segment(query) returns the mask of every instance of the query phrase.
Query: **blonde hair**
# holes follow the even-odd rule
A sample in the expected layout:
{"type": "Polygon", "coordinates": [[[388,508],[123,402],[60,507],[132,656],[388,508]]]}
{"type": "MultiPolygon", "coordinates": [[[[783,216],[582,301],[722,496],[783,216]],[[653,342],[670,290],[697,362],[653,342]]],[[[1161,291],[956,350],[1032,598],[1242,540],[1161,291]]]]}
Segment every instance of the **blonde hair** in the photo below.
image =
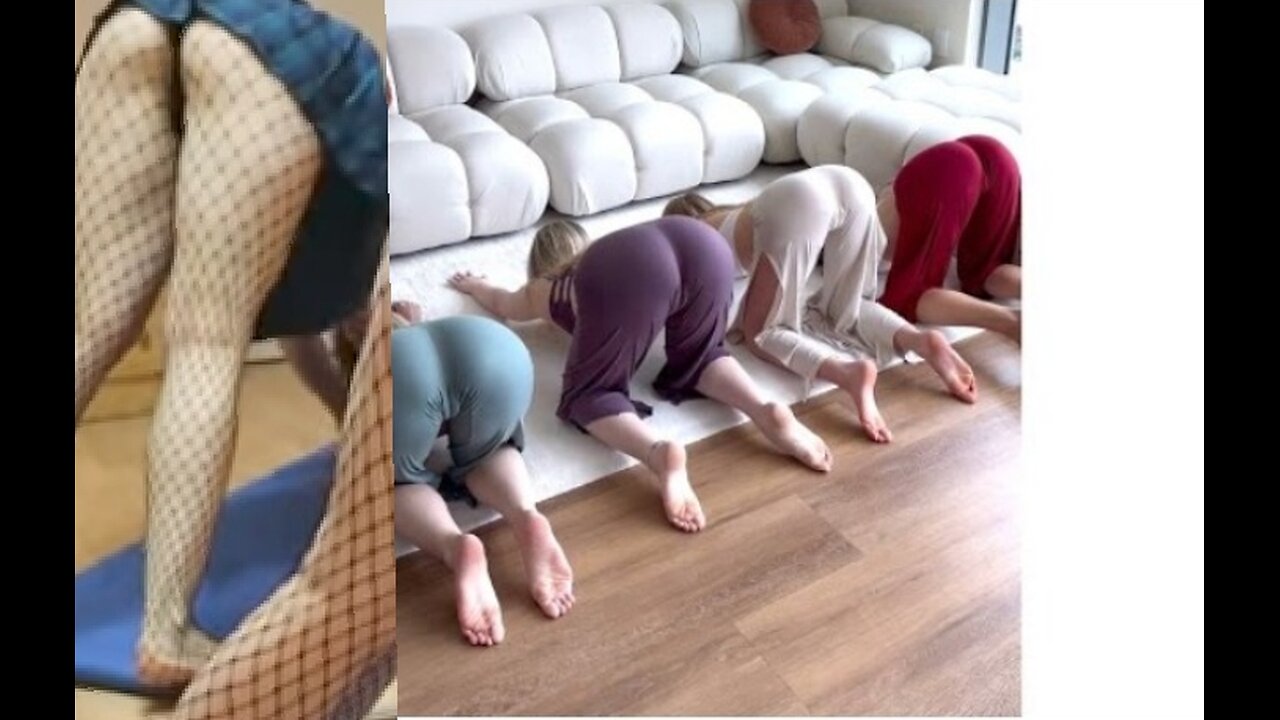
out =
{"type": "Polygon", "coordinates": [[[663,216],[686,216],[700,220],[705,219],[707,215],[717,212],[737,209],[742,205],[719,205],[712,202],[704,196],[695,192],[690,192],[674,198],[664,207],[663,216]]]}
{"type": "Polygon", "coordinates": [[[531,279],[555,277],[573,266],[589,242],[589,237],[584,229],[576,222],[564,220],[555,220],[540,228],[535,236],[530,250],[528,264],[528,275],[531,279]]]}

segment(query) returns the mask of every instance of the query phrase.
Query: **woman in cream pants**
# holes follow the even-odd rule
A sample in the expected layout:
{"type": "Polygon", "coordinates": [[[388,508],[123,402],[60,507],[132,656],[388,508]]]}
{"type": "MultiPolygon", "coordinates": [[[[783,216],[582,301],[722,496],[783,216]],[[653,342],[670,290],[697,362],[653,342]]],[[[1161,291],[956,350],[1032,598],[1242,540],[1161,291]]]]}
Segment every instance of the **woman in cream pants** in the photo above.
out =
{"type": "Polygon", "coordinates": [[[820,166],[784,176],[768,185],[755,199],[737,206],[715,206],[699,194],[688,194],[669,202],[664,214],[694,216],[715,228],[733,248],[739,272],[750,280],[729,335],[731,340],[744,343],[755,355],[800,375],[807,383],[817,378],[836,384],[854,400],[865,433],[875,442],[889,442],[892,436],[876,405],[874,390],[878,364],[913,351],[929,362],[954,396],[968,403],[976,400],[976,383],[971,369],[938,331],[921,331],[875,300],[878,293],[877,268],[886,240],[876,213],[875,195],[867,182],[855,170],[840,166],[820,166]],[[807,287],[822,257],[821,287],[815,295],[807,287]]]}

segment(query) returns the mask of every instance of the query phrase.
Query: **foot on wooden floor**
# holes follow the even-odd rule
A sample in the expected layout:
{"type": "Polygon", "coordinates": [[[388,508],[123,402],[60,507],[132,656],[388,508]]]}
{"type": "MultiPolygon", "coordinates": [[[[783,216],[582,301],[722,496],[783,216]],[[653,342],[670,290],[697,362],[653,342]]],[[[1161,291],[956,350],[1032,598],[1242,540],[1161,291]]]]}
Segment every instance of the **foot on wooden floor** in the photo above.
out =
{"type": "Polygon", "coordinates": [[[685,449],[678,443],[664,441],[653,445],[647,463],[657,479],[667,517],[671,524],[684,532],[693,533],[701,531],[706,525],[706,518],[699,501],[689,482],[686,467],[687,461],[685,449]]]}
{"type": "Polygon", "coordinates": [[[458,620],[462,635],[472,646],[490,646],[503,642],[505,631],[500,607],[489,575],[484,545],[476,535],[467,534],[458,539],[453,566],[458,620]]]}
{"type": "Polygon", "coordinates": [[[942,333],[936,330],[926,331],[924,358],[942,380],[952,395],[966,403],[976,403],[978,392],[976,378],[972,369],[954,348],[942,333]]]}
{"type": "Polygon", "coordinates": [[[572,570],[561,546],[556,538],[546,517],[536,510],[531,510],[515,523],[514,528],[526,570],[532,597],[547,617],[555,619],[564,616],[574,605],[572,570]]]}
{"type": "Polygon", "coordinates": [[[831,472],[833,462],[831,453],[825,442],[806,427],[797,419],[789,407],[780,403],[769,403],[757,425],[770,441],[782,452],[798,460],[809,468],[822,472],[831,472]]]}

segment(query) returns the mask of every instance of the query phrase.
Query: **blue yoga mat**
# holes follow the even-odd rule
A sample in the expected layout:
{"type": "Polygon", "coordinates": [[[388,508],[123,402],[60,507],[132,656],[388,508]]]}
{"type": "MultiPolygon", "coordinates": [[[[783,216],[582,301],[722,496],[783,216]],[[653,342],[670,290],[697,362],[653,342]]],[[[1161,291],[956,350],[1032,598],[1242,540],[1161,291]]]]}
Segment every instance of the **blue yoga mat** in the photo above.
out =
{"type": "MultiPolygon", "coordinates": [[[[216,638],[223,639],[297,569],[317,530],[327,504],[335,461],[333,448],[327,447],[293,462],[267,476],[231,493],[224,503],[215,530],[209,563],[194,603],[195,624],[216,638]]],[[[142,694],[152,691],[139,683],[135,671],[135,645],[140,632],[143,597],[144,550],[140,542],[117,552],[75,577],[75,683],[142,694]]]]}

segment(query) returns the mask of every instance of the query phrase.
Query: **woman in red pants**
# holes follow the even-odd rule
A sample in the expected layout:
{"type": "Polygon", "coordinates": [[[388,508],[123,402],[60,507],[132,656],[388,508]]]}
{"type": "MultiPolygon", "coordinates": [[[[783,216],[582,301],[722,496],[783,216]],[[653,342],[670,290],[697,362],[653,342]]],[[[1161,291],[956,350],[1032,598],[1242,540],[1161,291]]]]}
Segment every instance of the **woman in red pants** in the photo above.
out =
{"type": "Polygon", "coordinates": [[[1021,312],[991,301],[1020,299],[1021,179],[1018,165],[1009,151],[997,141],[987,136],[970,136],[931,147],[907,162],[880,203],[880,214],[889,242],[884,256],[891,260],[881,303],[910,321],[938,325],[974,326],[994,331],[1020,342],[1021,312]],[[956,258],[959,290],[945,287],[952,257],[956,258]]]}

